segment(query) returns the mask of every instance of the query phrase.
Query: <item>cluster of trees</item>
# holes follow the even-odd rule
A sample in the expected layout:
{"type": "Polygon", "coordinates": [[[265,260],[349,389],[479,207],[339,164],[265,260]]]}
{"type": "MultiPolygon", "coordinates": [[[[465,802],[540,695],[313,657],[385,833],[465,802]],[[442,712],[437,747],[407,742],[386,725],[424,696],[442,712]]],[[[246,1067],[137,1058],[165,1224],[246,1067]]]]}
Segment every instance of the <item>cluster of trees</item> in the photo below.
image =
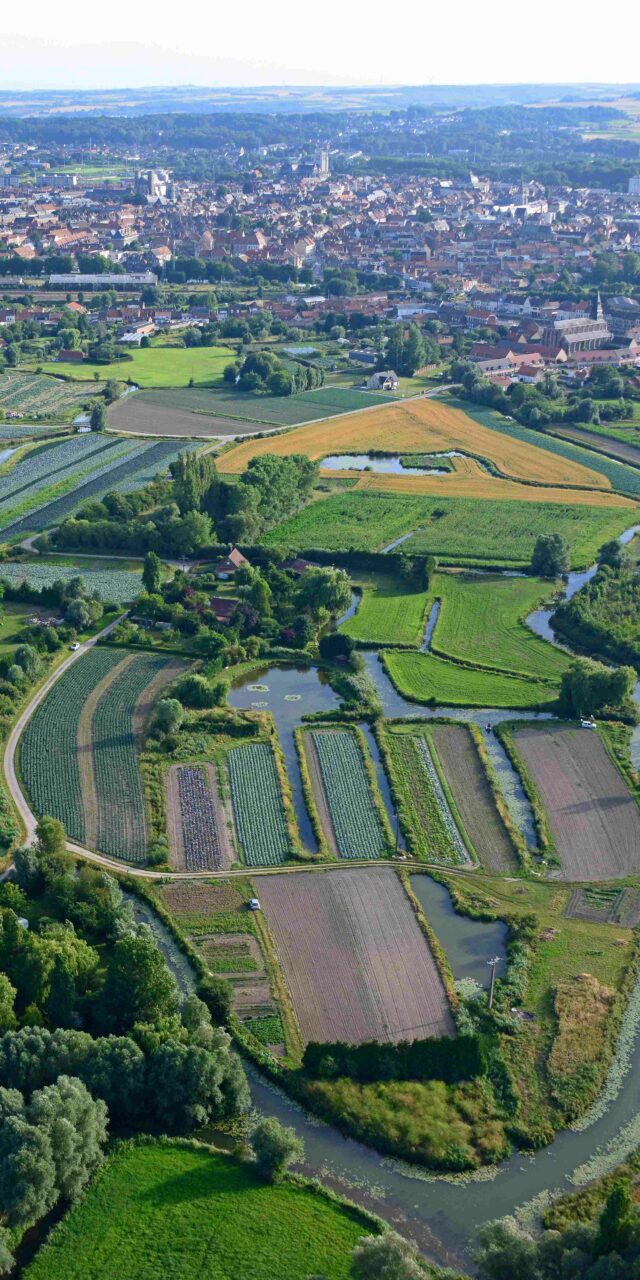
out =
{"type": "MultiPolygon", "coordinates": [[[[201,994],[184,1000],[148,926],[137,925],[131,905],[112,876],[87,866],[77,870],[65,852],[65,830],[57,820],[46,817],[39,822],[36,843],[15,853],[15,880],[0,885],[0,1214],[9,1227],[28,1227],[56,1204],[76,1197],[101,1160],[108,1125],[120,1131],[160,1126],[167,1131],[182,1132],[235,1115],[248,1106],[248,1089],[239,1059],[231,1052],[229,1035],[211,1019],[227,1015],[229,1006],[214,979],[203,983],[201,994]]],[[[0,1232],[0,1271],[10,1265],[6,1236],[0,1232]]]]}
{"type": "Polygon", "coordinates": [[[293,513],[307,502],[318,479],[318,465],[302,454],[293,454],[283,458],[273,454],[264,454],[252,459],[239,481],[232,484],[221,480],[210,490],[206,508],[214,520],[218,536],[223,541],[247,544],[255,543],[265,530],[293,513]]]}
{"type": "Polygon", "coordinates": [[[637,1208],[632,1203],[628,1185],[621,1182],[614,1185],[596,1222],[571,1224],[565,1231],[547,1230],[536,1240],[508,1222],[489,1223],[480,1233],[480,1249],[476,1259],[482,1280],[559,1280],[566,1277],[572,1280],[630,1280],[640,1270],[640,1221],[637,1208]]]}
{"type": "Polygon", "coordinates": [[[419,1039],[392,1044],[373,1041],[354,1046],[343,1042],[321,1043],[311,1042],[306,1046],[303,1057],[303,1069],[315,1078],[330,1079],[346,1076],[361,1083],[396,1080],[441,1080],[452,1085],[475,1079],[486,1074],[488,1061],[485,1047],[479,1038],[473,1035],[459,1035],[453,1040],[449,1037],[419,1039]]]}
{"type": "Polygon", "coordinates": [[[572,646],[586,653],[616,662],[633,666],[640,674],[640,572],[616,540],[601,548],[598,572],[569,600],[562,603],[553,615],[552,622],[555,631],[572,646]]]}
{"type": "Polygon", "coordinates": [[[570,718],[590,717],[598,713],[616,714],[635,721],[635,709],[633,697],[637,676],[633,667],[623,665],[613,669],[590,659],[576,659],[563,674],[559,694],[559,706],[562,714],[570,718]]]}
{"type": "Polygon", "coordinates": [[[537,576],[555,578],[567,574],[570,568],[570,551],[568,542],[561,534],[542,534],[537,537],[531,559],[531,573],[537,576]]]}
{"type": "Polygon", "coordinates": [[[432,338],[425,338],[417,324],[412,324],[406,333],[402,325],[393,326],[388,336],[385,350],[379,361],[379,367],[392,369],[401,376],[411,377],[421,368],[428,364],[436,364],[440,359],[440,348],[432,338]]]}
{"type": "Polygon", "coordinates": [[[170,465],[171,481],[159,480],[132,494],[113,493],[87,503],[73,516],[63,521],[53,536],[57,548],[152,552],[187,557],[203,551],[215,541],[253,544],[267,528],[293,513],[308,500],[318,477],[318,466],[302,454],[283,457],[267,453],[253,459],[237,483],[230,483],[217,475],[212,455],[191,452],[182,454],[170,465]]]}
{"type": "Polygon", "coordinates": [[[594,372],[586,385],[579,392],[564,395],[552,374],[548,374],[540,384],[513,383],[506,392],[483,376],[478,367],[462,358],[451,363],[451,377],[462,384],[465,396],[474,403],[491,408],[514,418],[519,422],[534,429],[543,430],[550,423],[573,422],[586,424],[633,418],[633,406],[630,399],[622,398],[626,388],[624,380],[617,371],[610,370],[606,381],[599,370],[594,372]],[[618,395],[618,399],[603,399],[607,394],[618,395]]]}
{"type": "Polygon", "coordinates": [[[305,364],[292,360],[283,361],[273,352],[265,350],[249,353],[241,363],[231,363],[226,366],[223,373],[224,380],[242,391],[252,393],[268,393],[275,396],[286,396],[318,387],[324,384],[324,371],[311,364],[305,364]]]}

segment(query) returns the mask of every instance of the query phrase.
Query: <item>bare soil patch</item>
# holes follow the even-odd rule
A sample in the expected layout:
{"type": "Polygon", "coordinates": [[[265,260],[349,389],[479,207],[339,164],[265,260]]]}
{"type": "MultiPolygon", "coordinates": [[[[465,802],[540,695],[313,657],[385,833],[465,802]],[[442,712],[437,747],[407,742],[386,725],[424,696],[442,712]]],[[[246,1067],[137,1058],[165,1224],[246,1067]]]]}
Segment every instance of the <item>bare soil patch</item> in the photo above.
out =
{"type": "Polygon", "coordinates": [[[210,438],[243,436],[270,429],[260,422],[246,422],[220,416],[175,409],[155,403],[151,404],[140,400],[136,394],[121,399],[110,408],[108,418],[108,427],[119,432],[154,436],[194,438],[210,438]]]}
{"type": "Polygon", "coordinates": [[[91,727],[94,712],[101,697],[114,680],[134,658],[133,654],[123,658],[123,661],[114,666],[95,687],[86,699],[78,722],[77,739],[78,766],[79,770],[84,815],[85,833],[84,838],[86,846],[91,849],[96,849],[98,840],[98,799],[96,785],[91,727]]]}
{"type": "Polygon", "coordinates": [[[469,730],[465,726],[442,725],[433,727],[432,740],[467,834],[481,863],[492,871],[501,872],[514,870],[518,864],[517,855],[508,832],[496,807],[494,797],[475,743],[469,730]]]}
{"type": "Polygon", "coordinates": [[[569,880],[605,880],[626,876],[640,869],[640,812],[621,775],[611,761],[598,734],[579,729],[564,729],[551,726],[543,728],[527,727],[516,731],[517,746],[547,812],[550,828],[562,866],[560,877],[569,880]]]}
{"type": "Polygon", "coordinates": [[[613,889],[609,887],[601,887],[597,886],[586,888],[576,888],[571,892],[565,913],[567,917],[584,920],[593,923],[606,923],[618,919],[618,911],[621,905],[625,893],[625,889],[613,889]]]}
{"type": "Polygon", "coordinates": [[[213,971],[221,973],[230,980],[232,976],[244,976],[248,973],[260,974],[264,973],[264,960],[257,940],[252,934],[236,933],[204,935],[191,939],[202,955],[205,961],[213,971]]]}
{"type": "Polygon", "coordinates": [[[397,874],[390,868],[371,867],[253,878],[275,941],[285,981],[290,992],[304,1042],[341,1040],[355,1044],[370,1039],[389,1042],[455,1033],[445,989],[426,940],[397,874]]]}

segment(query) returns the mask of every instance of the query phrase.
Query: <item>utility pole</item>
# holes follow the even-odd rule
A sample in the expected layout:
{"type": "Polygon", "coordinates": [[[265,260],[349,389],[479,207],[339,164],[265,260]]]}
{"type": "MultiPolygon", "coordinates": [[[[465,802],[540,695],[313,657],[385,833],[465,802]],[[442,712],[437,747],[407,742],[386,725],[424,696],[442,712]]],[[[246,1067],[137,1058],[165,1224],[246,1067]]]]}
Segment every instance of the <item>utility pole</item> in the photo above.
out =
{"type": "Polygon", "coordinates": [[[493,1005],[496,971],[496,967],[501,957],[496,956],[486,962],[492,968],[491,977],[489,1003],[489,1009],[491,1009],[493,1005]]]}

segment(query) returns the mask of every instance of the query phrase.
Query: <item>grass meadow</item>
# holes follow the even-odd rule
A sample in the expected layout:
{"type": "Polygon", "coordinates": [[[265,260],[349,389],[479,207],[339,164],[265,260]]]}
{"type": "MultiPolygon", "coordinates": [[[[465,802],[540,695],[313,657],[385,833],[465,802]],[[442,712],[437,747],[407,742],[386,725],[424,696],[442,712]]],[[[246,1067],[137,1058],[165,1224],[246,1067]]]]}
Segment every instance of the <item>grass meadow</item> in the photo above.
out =
{"type": "Polygon", "coordinates": [[[528,677],[497,673],[454,663],[430,654],[417,651],[389,649],[384,651],[383,659],[386,671],[399,693],[411,701],[451,706],[490,708],[548,708],[556,701],[552,686],[535,681],[528,677]]]}
{"type": "Polygon", "coordinates": [[[423,638],[429,602],[433,597],[433,591],[417,591],[407,584],[381,576],[376,582],[363,585],[361,598],[355,615],[342,625],[341,630],[363,645],[419,645],[423,638]]]}
{"type": "Polygon", "coordinates": [[[198,1145],[161,1139],[123,1147],[107,1163],[85,1196],[70,1211],[24,1274],[31,1280],[145,1280],[174,1276],[180,1280],[283,1280],[305,1280],[313,1274],[322,1274],[328,1280],[346,1280],[349,1274],[349,1256],[358,1239],[372,1230],[362,1214],[330,1202],[322,1193],[289,1183],[271,1187],[258,1178],[252,1167],[198,1145]]]}
{"type": "Polygon", "coordinates": [[[119,360],[109,364],[96,364],[86,361],[79,364],[66,364],[62,362],[45,362],[41,367],[44,373],[63,375],[67,378],[85,381],[92,379],[97,374],[100,380],[115,379],[119,381],[130,381],[144,388],[160,388],[187,387],[192,378],[195,385],[210,386],[221,383],[224,367],[234,359],[234,352],[226,347],[184,348],[158,344],[144,349],[135,349],[128,353],[131,358],[119,360]]]}
{"type": "Polygon", "coordinates": [[[401,535],[414,534],[402,548],[410,554],[432,553],[448,563],[499,564],[521,567],[529,562],[538,533],[559,532],[569,541],[572,568],[584,568],[593,562],[602,543],[616,536],[633,523],[636,507],[589,506],[584,504],[495,501],[420,495],[346,491],[312,503],[268,532],[263,539],[266,545],[280,546],[301,551],[316,548],[331,550],[358,549],[378,552],[401,535]]]}

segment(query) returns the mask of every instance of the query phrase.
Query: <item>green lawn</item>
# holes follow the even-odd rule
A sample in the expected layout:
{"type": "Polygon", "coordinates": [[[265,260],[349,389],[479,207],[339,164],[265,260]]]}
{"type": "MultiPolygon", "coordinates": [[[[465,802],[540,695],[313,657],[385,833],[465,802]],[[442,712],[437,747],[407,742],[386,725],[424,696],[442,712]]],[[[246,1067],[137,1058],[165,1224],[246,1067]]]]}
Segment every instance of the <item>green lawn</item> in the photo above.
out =
{"type": "Polygon", "coordinates": [[[423,638],[429,599],[434,593],[413,590],[408,585],[389,578],[382,578],[373,585],[364,585],[357,613],[341,627],[342,631],[365,645],[397,644],[402,645],[419,645],[423,638]]]}
{"type": "Polygon", "coordinates": [[[225,365],[233,361],[233,352],[227,347],[184,348],[158,344],[145,349],[135,349],[129,353],[131,358],[104,365],[86,361],[79,365],[54,362],[43,363],[42,368],[45,373],[56,373],[75,380],[91,380],[97,373],[101,381],[113,379],[121,381],[131,381],[144,388],[158,388],[187,387],[192,377],[195,385],[202,386],[220,384],[225,365]]]}
{"type": "Polygon", "coordinates": [[[433,653],[462,661],[546,680],[558,682],[571,659],[561,651],[536,635],[524,624],[523,619],[553,593],[552,585],[539,579],[455,574],[436,574],[432,582],[432,595],[441,598],[441,607],[432,641],[433,653]]]}
{"type": "Polygon", "coordinates": [[[548,705],[554,701],[553,690],[549,685],[512,675],[504,675],[463,666],[432,655],[410,650],[385,650],[384,664],[388,674],[401,695],[411,700],[424,703],[434,702],[444,706],[472,706],[484,708],[524,708],[548,705]]]}
{"type": "Polygon", "coordinates": [[[401,548],[409,554],[433,553],[447,563],[504,564],[518,568],[528,563],[539,533],[559,532],[570,544],[572,568],[588,567],[595,559],[600,545],[628,528],[638,517],[633,508],[592,507],[575,503],[557,504],[488,500],[418,495],[347,491],[310,504],[291,518],[272,528],[262,540],[267,544],[303,551],[312,549],[343,550],[349,548],[378,551],[404,534],[414,534],[401,548]]]}
{"type": "Polygon", "coordinates": [[[26,627],[26,618],[39,611],[36,605],[8,602],[3,602],[0,609],[0,655],[5,655],[14,649],[17,638],[16,633],[26,627]]]}
{"type": "Polygon", "coordinates": [[[243,1280],[304,1280],[319,1273],[328,1280],[345,1280],[349,1273],[349,1255],[359,1237],[371,1231],[361,1215],[331,1203],[321,1194],[291,1185],[266,1186],[249,1167],[210,1150],[160,1139],[124,1149],[107,1164],[85,1197],[69,1213],[25,1273],[29,1280],[243,1280]]]}

